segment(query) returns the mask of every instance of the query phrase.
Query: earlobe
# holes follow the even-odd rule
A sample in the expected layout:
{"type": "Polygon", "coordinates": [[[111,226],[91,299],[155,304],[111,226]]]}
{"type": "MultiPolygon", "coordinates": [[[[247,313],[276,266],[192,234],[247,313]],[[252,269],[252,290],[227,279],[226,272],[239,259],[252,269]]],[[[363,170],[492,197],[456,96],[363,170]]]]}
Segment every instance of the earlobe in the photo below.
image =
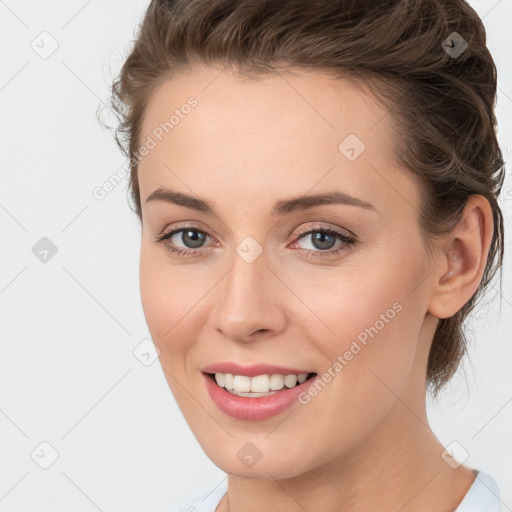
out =
{"type": "Polygon", "coordinates": [[[433,291],[428,312],[438,319],[448,318],[454,315],[469,301],[476,291],[481,281],[486,264],[493,233],[492,211],[488,200],[480,195],[473,195],[468,200],[457,225],[443,241],[444,249],[440,250],[437,265],[439,272],[434,273],[433,291]]]}

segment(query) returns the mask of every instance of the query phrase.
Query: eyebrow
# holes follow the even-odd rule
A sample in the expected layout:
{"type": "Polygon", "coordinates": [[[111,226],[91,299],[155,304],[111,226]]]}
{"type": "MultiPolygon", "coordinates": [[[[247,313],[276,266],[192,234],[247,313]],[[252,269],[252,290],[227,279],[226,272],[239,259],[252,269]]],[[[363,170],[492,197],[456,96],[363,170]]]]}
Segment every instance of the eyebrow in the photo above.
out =
{"type": "MultiPolygon", "coordinates": [[[[271,216],[281,215],[285,215],[298,210],[302,211],[316,206],[334,204],[340,204],[360,207],[364,209],[376,211],[375,207],[369,203],[340,191],[310,195],[304,195],[289,199],[285,199],[277,201],[271,211],[271,216]]],[[[180,192],[175,191],[161,186],[152,192],[146,199],[146,203],[153,201],[162,201],[174,204],[208,214],[215,214],[215,209],[211,202],[180,192]]]]}

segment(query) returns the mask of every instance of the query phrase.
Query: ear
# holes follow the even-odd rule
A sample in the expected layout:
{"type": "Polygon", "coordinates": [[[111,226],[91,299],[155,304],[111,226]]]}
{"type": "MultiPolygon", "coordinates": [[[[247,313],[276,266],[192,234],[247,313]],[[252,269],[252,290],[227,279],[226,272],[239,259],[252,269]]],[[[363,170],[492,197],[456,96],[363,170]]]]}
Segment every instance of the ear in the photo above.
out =
{"type": "Polygon", "coordinates": [[[441,242],[442,246],[437,257],[437,263],[429,309],[429,313],[438,319],[449,318],[458,312],[471,298],[479,286],[486,265],[494,227],[491,207],[487,199],[481,195],[471,195],[468,200],[457,225],[441,242]]]}

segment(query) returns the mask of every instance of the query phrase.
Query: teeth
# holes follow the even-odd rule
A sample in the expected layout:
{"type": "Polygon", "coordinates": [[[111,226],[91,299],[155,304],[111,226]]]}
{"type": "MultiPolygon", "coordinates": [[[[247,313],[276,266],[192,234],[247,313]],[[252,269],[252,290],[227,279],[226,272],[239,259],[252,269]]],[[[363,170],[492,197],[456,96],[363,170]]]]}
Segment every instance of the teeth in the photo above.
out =
{"type": "Polygon", "coordinates": [[[295,375],[287,375],[284,379],[284,385],[288,387],[289,388],[291,388],[295,386],[297,382],[297,376],[295,375]]]}
{"type": "MultiPolygon", "coordinates": [[[[224,374],[224,387],[228,390],[232,390],[234,389],[233,382],[233,375],[231,374],[224,374]]],[[[217,372],[215,375],[219,375],[217,372]]]]}
{"type": "Polygon", "coordinates": [[[233,381],[234,391],[239,392],[247,392],[251,391],[251,378],[247,376],[238,375],[234,375],[233,381]]]}
{"type": "Polygon", "coordinates": [[[271,390],[281,390],[284,386],[284,376],[276,374],[277,375],[271,375],[269,381],[269,385],[271,390]]]}
{"type": "Polygon", "coordinates": [[[225,379],[225,378],[224,374],[218,373],[215,374],[215,379],[217,383],[220,387],[224,387],[225,379]]]}
{"type": "Polygon", "coordinates": [[[252,377],[250,380],[250,391],[253,392],[265,393],[269,391],[270,387],[269,383],[270,379],[268,375],[259,375],[261,376],[252,377]]]}
{"type": "Polygon", "coordinates": [[[282,390],[286,385],[286,389],[296,387],[297,383],[302,384],[307,378],[308,373],[304,373],[297,375],[292,374],[286,375],[275,374],[269,375],[260,375],[252,377],[241,375],[226,374],[220,373],[215,373],[215,379],[218,385],[225,388],[235,394],[239,394],[242,396],[265,396],[272,394],[271,391],[277,391],[282,390]]]}

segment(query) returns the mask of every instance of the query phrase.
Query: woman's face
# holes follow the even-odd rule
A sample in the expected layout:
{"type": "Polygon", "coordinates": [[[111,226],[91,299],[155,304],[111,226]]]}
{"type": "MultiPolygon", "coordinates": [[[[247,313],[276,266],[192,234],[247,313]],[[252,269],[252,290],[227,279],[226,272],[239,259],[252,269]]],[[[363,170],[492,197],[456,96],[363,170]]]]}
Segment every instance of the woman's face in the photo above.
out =
{"type": "MultiPolygon", "coordinates": [[[[419,195],[414,180],[393,161],[391,117],[383,106],[359,87],[330,79],[328,75],[296,72],[258,80],[239,78],[220,68],[208,68],[167,80],[153,93],[145,114],[139,143],[147,145],[138,169],[143,221],[140,268],[141,297],[146,320],[169,385],[189,425],[208,457],[224,471],[251,478],[286,478],[298,475],[334,461],[389,448],[390,436],[403,436],[423,413],[428,350],[437,320],[428,314],[432,276],[417,222],[419,195]],[[203,374],[206,367],[226,362],[247,366],[261,363],[317,373],[317,379],[304,382],[301,395],[280,411],[258,405],[264,398],[241,397],[243,417],[227,413],[232,396],[203,374]],[[302,202],[283,207],[284,202],[301,196],[336,194],[357,198],[351,202],[302,202]],[[185,201],[148,197],[161,187],[194,199],[185,201]],[[210,395],[209,386],[222,398],[220,407],[210,395]],[[162,242],[156,242],[158,236],[180,230],[162,242]],[[199,206],[205,200],[212,210],[199,206]]],[[[256,370],[256,375],[280,373],[256,370]]],[[[243,386],[248,380],[237,378],[243,386]]]]}

